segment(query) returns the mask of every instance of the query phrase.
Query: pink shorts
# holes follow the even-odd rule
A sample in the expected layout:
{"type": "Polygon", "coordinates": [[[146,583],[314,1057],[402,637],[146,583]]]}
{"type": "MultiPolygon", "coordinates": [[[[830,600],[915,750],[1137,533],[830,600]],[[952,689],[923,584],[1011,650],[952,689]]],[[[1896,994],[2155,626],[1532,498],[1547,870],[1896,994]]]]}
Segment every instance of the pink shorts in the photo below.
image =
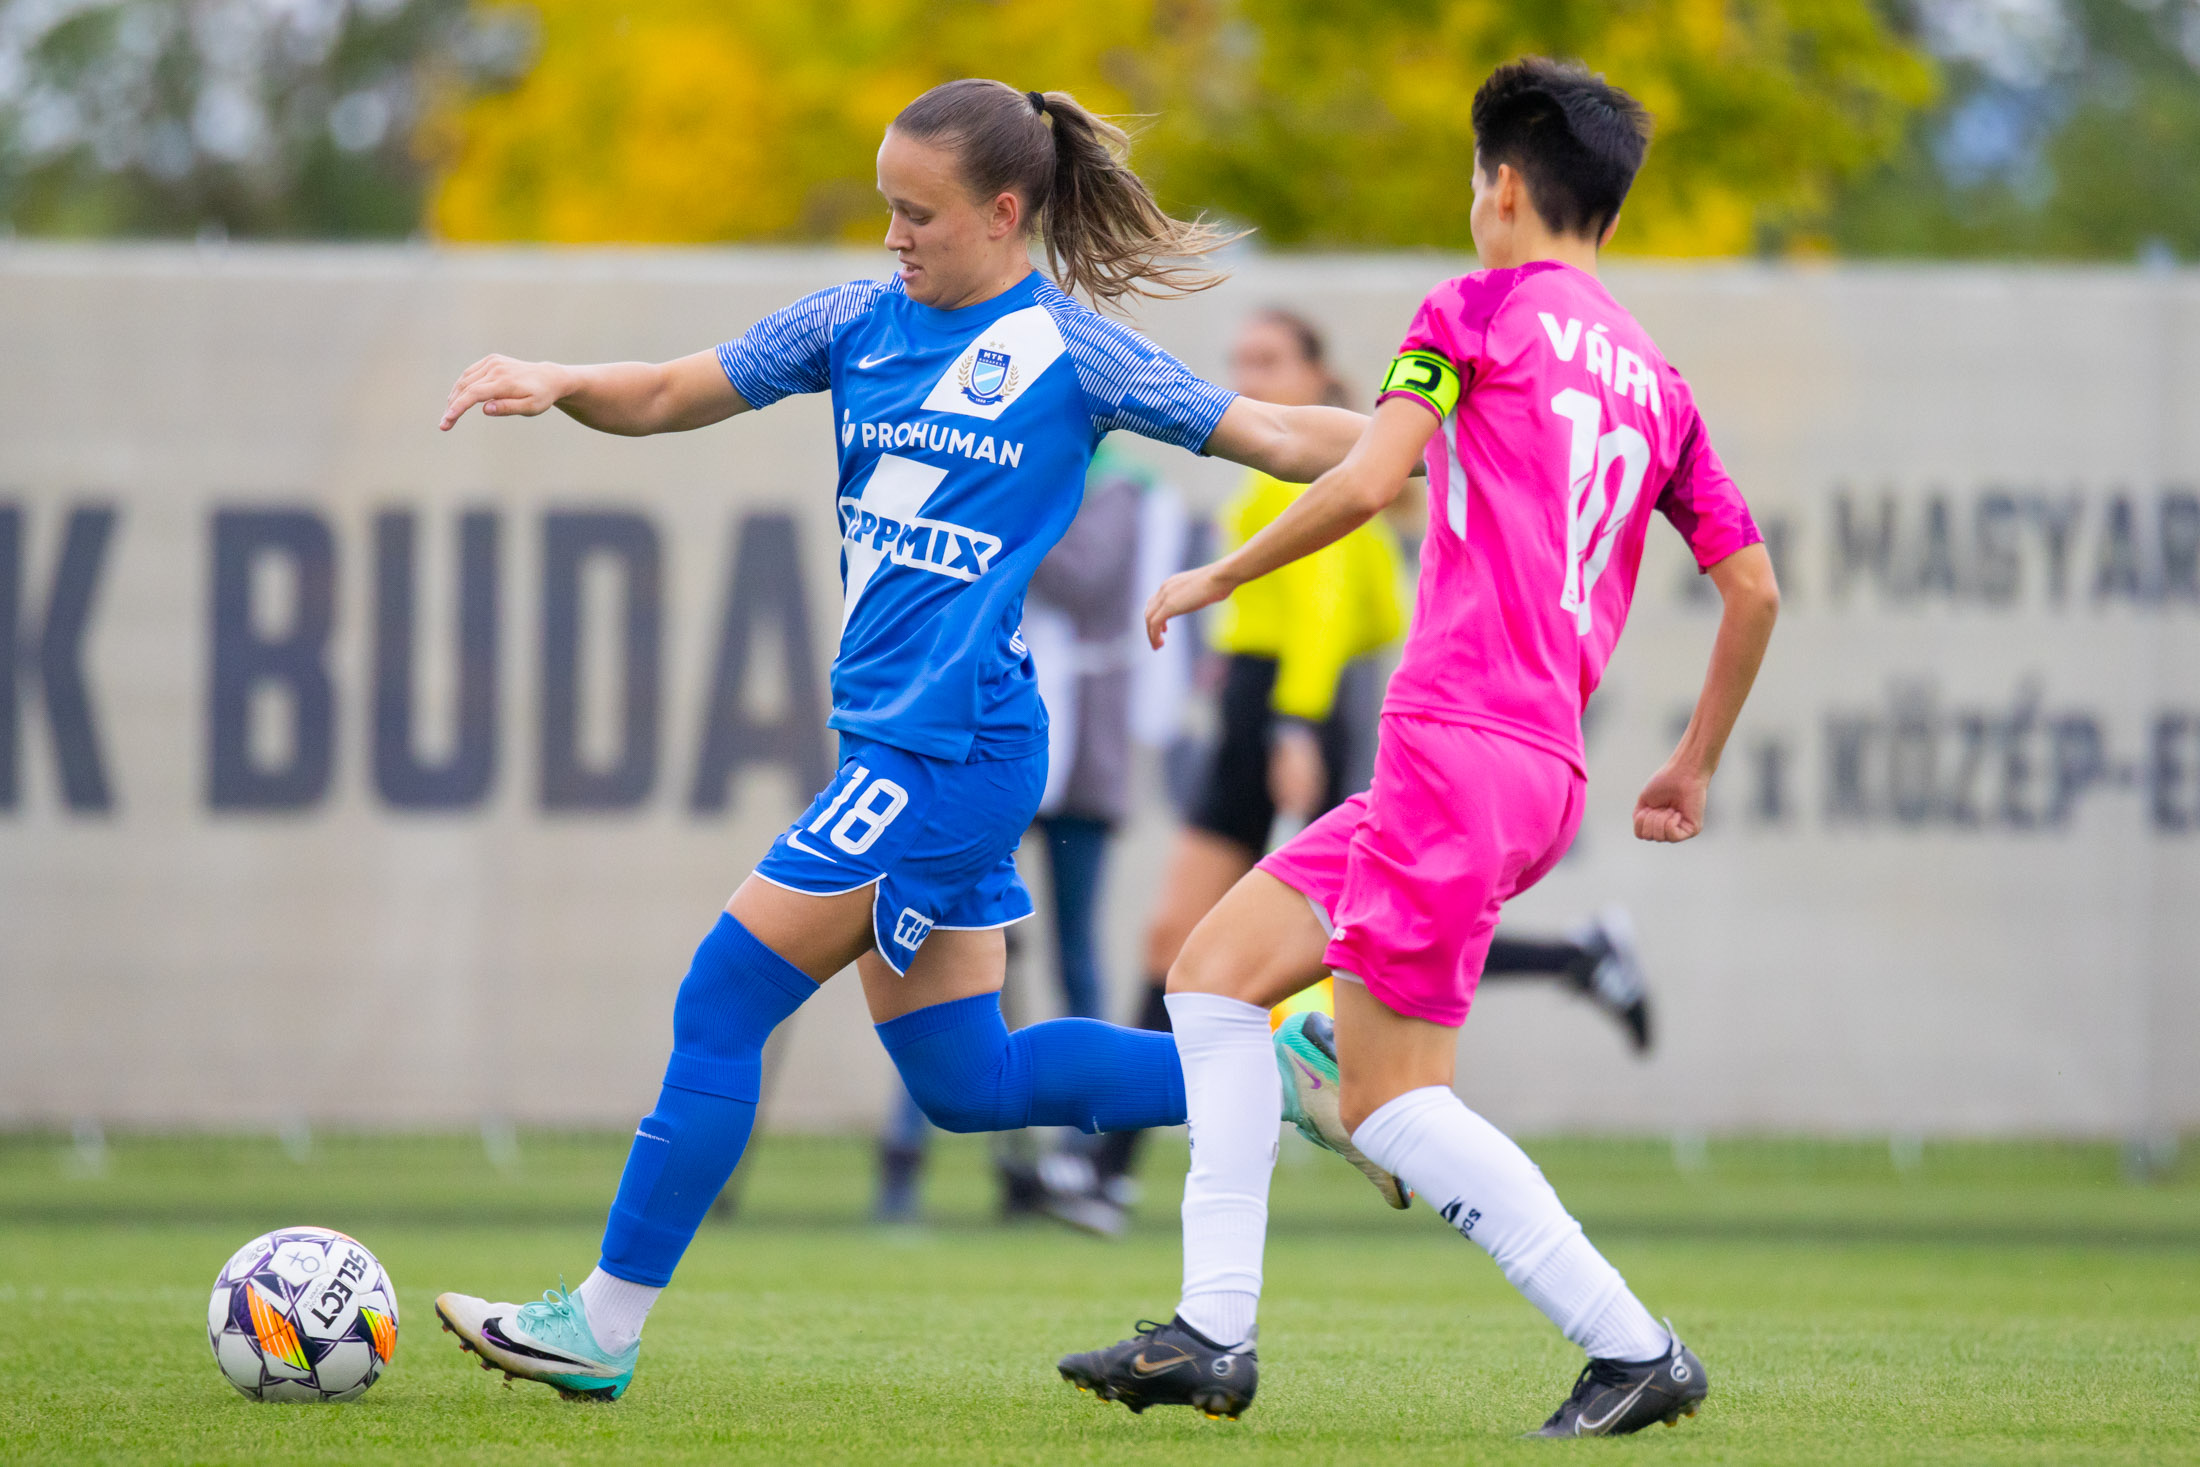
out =
{"type": "Polygon", "coordinates": [[[1541,879],[1567,851],[1582,817],[1585,780],[1567,759],[1502,734],[1400,714],[1384,715],[1372,788],[1336,807],[1259,864],[1261,869],[1307,896],[1333,934],[1324,960],[1340,974],[1356,978],[1393,1012],[1452,1027],[1464,1023],[1504,902],[1541,879]]]}

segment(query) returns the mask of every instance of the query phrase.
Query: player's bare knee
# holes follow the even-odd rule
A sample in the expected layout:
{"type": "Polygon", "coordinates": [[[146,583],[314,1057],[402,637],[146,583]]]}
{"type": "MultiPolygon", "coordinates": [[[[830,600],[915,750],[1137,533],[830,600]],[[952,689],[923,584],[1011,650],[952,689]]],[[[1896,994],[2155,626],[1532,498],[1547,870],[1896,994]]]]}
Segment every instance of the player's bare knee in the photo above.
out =
{"type": "Polygon", "coordinates": [[[1192,932],[1168,972],[1167,991],[1171,993],[1203,993],[1233,998],[1265,1007],[1273,1001],[1270,992],[1275,986],[1270,958],[1224,922],[1204,921],[1192,932]]]}
{"type": "Polygon", "coordinates": [[[1227,944],[1186,940],[1167,970],[1166,991],[1170,993],[1203,993],[1234,997],[1242,996],[1235,990],[1242,985],[1227,944]]]}

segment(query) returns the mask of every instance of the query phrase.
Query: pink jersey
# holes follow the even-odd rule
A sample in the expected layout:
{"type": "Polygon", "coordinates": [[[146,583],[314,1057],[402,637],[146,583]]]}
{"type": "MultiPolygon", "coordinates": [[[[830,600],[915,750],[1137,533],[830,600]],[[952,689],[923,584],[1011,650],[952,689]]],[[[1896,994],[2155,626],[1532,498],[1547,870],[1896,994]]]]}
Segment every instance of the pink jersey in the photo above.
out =
{"type": "Polygon", "coordinates": [[[1712,448],[1688,387],[1632,317],[1587,272],[1549,261],[1470,274],[1441,284],[1423,301],[1400,350],[1440,355],[1458,372],[1459,396],[1427,450],[1430,526],[1422,551],[1418,602],[1385,710],[1478,727],[1520,739],[1584,767],[1580,719],[1626,620],[1653,505],[1681,531],[1702,569],[1761,539],[1744,502],[1712,448]]]}

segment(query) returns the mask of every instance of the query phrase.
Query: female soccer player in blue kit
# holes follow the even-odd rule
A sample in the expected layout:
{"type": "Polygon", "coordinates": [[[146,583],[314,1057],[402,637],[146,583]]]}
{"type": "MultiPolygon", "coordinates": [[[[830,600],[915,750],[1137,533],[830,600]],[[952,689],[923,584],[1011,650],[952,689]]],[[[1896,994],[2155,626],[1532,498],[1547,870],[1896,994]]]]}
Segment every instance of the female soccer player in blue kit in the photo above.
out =
{"type": "Polygon", "coordinates": [[[1343,459],[1366,420],[1344,409],[1261,405],[1206,382],[1144,338],[1078,302],[1203,289],[1220,277],[1185,261],[1225,242],[1203,224],[1170,219],[1122,160],[1126,138],[1062,93],[1022,93],[994,80],[956,80],[918,97],[890,125],[876,160],[898,272],[823,290],[763,319],[736,341],[670,363],[569,366],[488,356],[458,379],[444,415],[535,416],[554,406],[596,430],[629,435],[696,429],[799,392],[833,394],[845,616],[831,679],[838,773],[743,882],[698,950],[675,999],[673,1049],[657,1107],[641,1122],[610,1212],[599,1266],[578,1289],[517,1306],[447,1292],[436,1300],[441,1320],[489,1365],[581,1398],[616,1399],[632,1380],[643,1319],[744,1150],[754,1115],[766,1037],[827,979],[854,961],[881,1038],[912,1094],[935,1123],[953,1132],[1068,1124],[1093,1132],[1182,1123],[1186,1112],[1181,1069],[1170,1037],[1074,1018],[1007,1032],[999,1010],[1007,926],[1033,911],[1012,859],[1045,783],[1045,716],[1019,629],[1027,581],[1076,513],[1089,460],[1102,436],[1119,428],[1306,483],[1343,459]],[[1029,245],[1037,234],[1065,291],[1032,267],[1029,245]]]}

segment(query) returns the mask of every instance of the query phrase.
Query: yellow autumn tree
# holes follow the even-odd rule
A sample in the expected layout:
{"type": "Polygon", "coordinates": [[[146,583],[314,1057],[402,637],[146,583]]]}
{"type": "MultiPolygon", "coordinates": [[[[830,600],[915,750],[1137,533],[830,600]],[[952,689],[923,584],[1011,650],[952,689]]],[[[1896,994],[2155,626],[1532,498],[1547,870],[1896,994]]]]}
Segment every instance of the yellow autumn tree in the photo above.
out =
{"type": "Polygon", "coordinates": [[[434,202],[434,225],[446,239],[485,240],[701,242],[867,239],[884,229],[871,162],[884,127],[911,98],[939,81],[966,74],[996,74],[1075,92],[1101,111],[1129,110],[1135,99],[1109,72],[1126,73],[1156,30],[1151,0],[1131,0],[1078,12],[1065,26],[1063,7],[1045,0],[930,5],[904,0],[848,0],[836,5],[730,6],[714,0],[536,0],[542,41],[537,63],[516,89],[473,100],[439,129],[448,158],[434,202]]]}
{"type": "Polygon", "coordinates": [[[1143,114],[1136,162],[1172,210],[1210,210],[1256,228],[1271,247],[1464,246],[1473,139],[1467,110],[1476,85],[1498,61],[1527,52],[1579,57],[1644,99],[1660,130],[1616,244],[1642,254],[1727,255],[1806,233],[1835,184],[1895,149],[1905,115],[1932,93],[1929,65],[1884,26],[1870,0],[1438,0],[1130,0],[1072,8],[1053,0],[846,0],[836,5],[731,6],[709,0],[535,0],[542,42],[537,64],[513,90],[472,100],[445,119],[434,223],[446,239],[653,242],[871,240],[883,228],[871,160],[884,125],[917,92],[956,75],[993,75],[1020,87],[1069,90],[1100,112],[1143,114]]]}

